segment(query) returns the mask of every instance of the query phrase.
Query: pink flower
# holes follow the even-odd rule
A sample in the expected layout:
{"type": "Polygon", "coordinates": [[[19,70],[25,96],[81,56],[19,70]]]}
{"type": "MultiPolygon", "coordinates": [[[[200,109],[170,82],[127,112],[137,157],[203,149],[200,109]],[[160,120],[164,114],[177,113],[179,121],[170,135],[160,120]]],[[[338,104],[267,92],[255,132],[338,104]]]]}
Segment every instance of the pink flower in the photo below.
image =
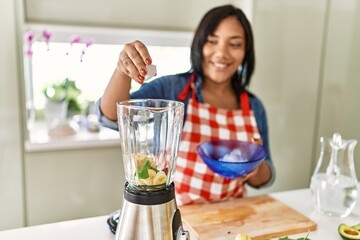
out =
{"type": "Polygon", "coordinates": [[[90,39],[86,39],[85,42],[84,40],[85,46],[81,53],[80,60],[82,63],[83,59],[83,58],[88,47],[95,43],[95,40],[92,38],[88,38],[90,39]]]}
{"type": "Polygon", "coordinates": [[[77,35],[73,35],[69,38],[70,46],[70,47],[66,54],[67,55],[69,55],[71,49],[73,44],[81,42],[81,38],[77,35]]]}
{"type": "Polygon", "coordinates": [[[70,38],[70,43],[71,45],[75,43],[79,43],[81,40],[81,38],[77,35],[72,35],[70,38]]]}
{"type": "Polygon", "coordinates": [[[42,36],[47,46],[47,50],[49,51],[49,43],[52,38],[52,33],[48,32],[50,31],[44,30],[42,34],[42,36]]]}
{"type": "Polygon", "coordinates": [[[91,45],[95,43],[95,40],[92,38],[88,38],[90,39],[86,39],[84,43],[85,43],[87,49],[90,45],[91,45]]]}
{"type": "Polygon", "coordinates": [[[34,32],[33,31],[29,31],[25,33],[25,39],[28,43],[32,43],[34,39],[34,32]]]}
{"type": "Polygon", "coordinates": [[[27,56],[31,57],[33,54],[33,52],[31,48],[28,48],[25,52],[27,56]]]}
{"type": "Polygon", "coordinates": [[[48,32],[50,31],[44,30],[42,34],[43,38],[46,43],[50,42],[50,41],[52,38],[52,33],[48,32]]]}
{"type": "Polygon", "coordinates": [[[27,56],[31,57],[33,55],[32,46],[34,39],[34,33],[33,31],[29,31],[25,33],[25,40],[27,43],[27,50],[25,52],[27,56]]]}

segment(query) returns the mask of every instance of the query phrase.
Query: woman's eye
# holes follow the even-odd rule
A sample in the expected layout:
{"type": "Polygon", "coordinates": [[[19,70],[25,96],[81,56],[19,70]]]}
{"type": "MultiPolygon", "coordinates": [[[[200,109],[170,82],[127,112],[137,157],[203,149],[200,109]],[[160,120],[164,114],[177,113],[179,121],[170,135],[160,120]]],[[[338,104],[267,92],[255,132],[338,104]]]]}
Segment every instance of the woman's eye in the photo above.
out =
{"type": "Polygon", "coordinates": [[[209,40],[208,38],[207,43],[213,45],[217,44],[217,41],[215,40],[209,40]]]}
{"type": "Polygon", "coordinates": [[[240,43],[231,43],[229,44],[231,47],[238,48],[242,46],[242,44],[240,43]]]}

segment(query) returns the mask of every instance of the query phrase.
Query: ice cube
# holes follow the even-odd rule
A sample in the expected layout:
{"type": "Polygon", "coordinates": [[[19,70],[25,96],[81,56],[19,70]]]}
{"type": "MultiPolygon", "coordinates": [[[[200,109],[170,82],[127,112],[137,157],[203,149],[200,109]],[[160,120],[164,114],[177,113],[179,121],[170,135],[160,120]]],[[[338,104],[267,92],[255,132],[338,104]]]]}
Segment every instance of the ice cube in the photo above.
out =
{"type": "Polygon", "coordinates": [[[220,161],[227,162],[244,162],[248,160],[242,155],[242,154],[240,149],[235,149],[230,152],[231,153],[226,154],[222,157],[218,160],[220,161]]]}
{"type": "Polygon", "coordinates": [[[155,76],[156,76],[157,72],[156,65],[146,65],[147,73],[146,77],[145,75],[145,80],[147,80],[155,76]]]}

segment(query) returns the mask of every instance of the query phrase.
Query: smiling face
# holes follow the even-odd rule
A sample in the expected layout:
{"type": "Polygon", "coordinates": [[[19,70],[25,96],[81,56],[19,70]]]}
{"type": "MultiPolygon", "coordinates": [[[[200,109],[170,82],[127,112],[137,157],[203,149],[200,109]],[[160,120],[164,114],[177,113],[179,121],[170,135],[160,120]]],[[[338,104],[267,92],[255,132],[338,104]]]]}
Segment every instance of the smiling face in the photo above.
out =
{"type": "Polygon", "coordinates": [[[202,50],[203,54],[202,67],[205,80],[209,80],[218,83],[231,82],[231,78],[243,61],[245,56],[245,30],[235,16],[230,16],[221,21],[215,30],[214,33],[208,36],[202,50]]]}

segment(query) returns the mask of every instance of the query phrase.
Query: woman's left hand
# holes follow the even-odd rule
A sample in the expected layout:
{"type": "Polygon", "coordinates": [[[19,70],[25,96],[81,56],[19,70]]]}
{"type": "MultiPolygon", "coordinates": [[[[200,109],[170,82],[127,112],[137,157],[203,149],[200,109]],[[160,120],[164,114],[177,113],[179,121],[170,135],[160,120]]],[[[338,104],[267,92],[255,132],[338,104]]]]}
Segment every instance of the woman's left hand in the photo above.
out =
{"type": "MultiPolygon", "coordinates": [[[[259,186],[263,184],[268,181],[270,175],[271,178],[271,172],[270,168],[266,162],[267,161],[263,161],[258,167],[247,175],[243,177],[244,179],[244,183],[246,180],[248,184],[252,186],[259,186]]],[[[251,142],[261,146],[263,145],[263,140],[260,138],[253,138],[252,137],[251,142]]]]}
{"type": "Polygon", "coordinates": [[[254,138],[254,136],[251,140],[252,143],[262,146],[263,144],[263,140],[260,138],[254,138]]]}

